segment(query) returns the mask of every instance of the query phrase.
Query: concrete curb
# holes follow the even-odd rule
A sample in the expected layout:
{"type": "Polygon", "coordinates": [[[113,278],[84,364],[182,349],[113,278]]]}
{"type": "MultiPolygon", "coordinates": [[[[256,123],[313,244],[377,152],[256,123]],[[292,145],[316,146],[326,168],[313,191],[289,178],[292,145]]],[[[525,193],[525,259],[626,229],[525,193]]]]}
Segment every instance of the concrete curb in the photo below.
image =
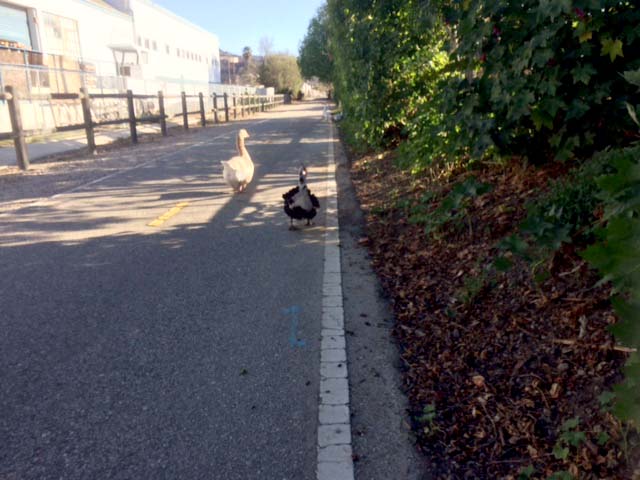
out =
{"type": "Polygon", "coordinates": [[[330,177],[327,183],[326,226],[324,258],[321,344],[318,434],[318,449],[317,480],[354,480],[354,470],[352,452],[348,378],[342,290],[339,230],[335,156],[334,147],[334,126],[330,124],[329,160],[327,170],[330,177]]]}

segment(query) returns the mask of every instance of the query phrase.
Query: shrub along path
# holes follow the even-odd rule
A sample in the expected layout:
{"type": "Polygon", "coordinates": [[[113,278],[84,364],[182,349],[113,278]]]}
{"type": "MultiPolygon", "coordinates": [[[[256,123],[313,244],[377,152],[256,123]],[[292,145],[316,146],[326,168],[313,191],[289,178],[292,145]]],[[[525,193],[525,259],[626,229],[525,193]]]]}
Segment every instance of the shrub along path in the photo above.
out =
{"type": "Polygon", "coordinates": [[[352,157],[352,178],[367,219],[367,237],[360,241],[369,248],[376,269],[391,298],[397,321],[394,333],[401,346],[405,368],[403,384],[410,401],[419,446],[434,467],[434,478],[632,478],[633,452],[625,451],[625,434],[618,420],[607,412],[608,390],[618,380],[627,353],[618,347],[606,329],[615,320],[609,301],[609,286],[596,286],[598,277],[578,254],[581,245],[564,246],[541,269],[549,272],[546,278],[534,278],[531,265],[512,258],[515,266],[503,274],[490,267],[498,256],[496,244],[515,230],[526,214],[525,203],[546,190],[548,179],[567,175],[567,166],[523,167],[486,166],[472,174],[481,182],[494,186],[490,192],[474,197],[456,221],[446,223],[434,236],[426,237],[423,226],[409,220],[435,208],[438,198],[471,175],[468,171],[450,172],[435,183],[425,175],[408,175],[395,166],[393,153],[352,157]],[[426,192],[443,188],[434,196],[426,192]]]}

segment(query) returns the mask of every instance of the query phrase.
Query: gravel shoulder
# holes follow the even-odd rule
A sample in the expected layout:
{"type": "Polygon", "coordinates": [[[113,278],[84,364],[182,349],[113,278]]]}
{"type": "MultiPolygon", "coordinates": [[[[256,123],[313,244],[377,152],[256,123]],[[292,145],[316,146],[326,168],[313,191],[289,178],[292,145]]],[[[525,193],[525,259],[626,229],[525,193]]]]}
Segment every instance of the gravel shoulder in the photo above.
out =
{"type": "Polygon", "coordinates": [[[400,357],[398,347],[390,334],[394,324],[393,315],[377,278],[371,267],[368,253],[358,242],[363,236],[364,218],[350,179],[348,161],[342,146],[337,146],[336,151],[337,176],[339,199],[344,306],[350,381],[353,450],[355,458],[355,475],[358,480],[384,480],[389,479],[426,480],[430,478],[427,466],[415,448],[407,416],[408,403],[401,389],[400,357]]]}

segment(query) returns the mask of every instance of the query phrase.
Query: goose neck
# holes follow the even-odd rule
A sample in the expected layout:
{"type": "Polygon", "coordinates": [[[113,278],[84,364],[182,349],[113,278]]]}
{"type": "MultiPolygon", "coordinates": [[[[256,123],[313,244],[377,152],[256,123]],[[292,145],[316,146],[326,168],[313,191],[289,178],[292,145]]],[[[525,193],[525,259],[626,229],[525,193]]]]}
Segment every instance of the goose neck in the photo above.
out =
{"type": "Polygon", "coordinates": [[[237,149],[240,155],[243,156],[247,156],[248,152],[245,146],[245,142],[243,137],[239,136],[237,138],[237,149]]]}

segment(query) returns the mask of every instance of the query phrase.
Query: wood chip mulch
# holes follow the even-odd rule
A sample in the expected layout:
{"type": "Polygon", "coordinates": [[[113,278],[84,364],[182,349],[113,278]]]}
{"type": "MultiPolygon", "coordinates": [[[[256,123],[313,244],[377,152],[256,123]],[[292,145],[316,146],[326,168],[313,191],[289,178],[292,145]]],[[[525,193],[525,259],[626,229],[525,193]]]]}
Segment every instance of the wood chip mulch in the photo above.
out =
{"type": "Polygon", "coordinates": [[[392,301],[396,318],[395,336],[399,342],[404,366],[403,381],[410,404],[417,445],[430,462],[433,479],[547,478],[560,472],[578,479],[631,479],[634,452],[623,446],[634,439],[600,403],[598,396],[618,381],[627,353],[616,346],[606,327],[616,321],[609,302],[609,287],[596,285],[599,279],[577,253],[581,247],[565,246],[546,264],[551,276],[542,282],[534,280],[530,264],[514,259],[515,266],[507,273],[484,273],[496,257],[498,241],[514,232],[525,215],[525,202],[546,189],[550,179],[564,175],[567,169],[556,165],[543,167],[491,166],[472,173],[481,181],[493,185],[492,191],[473,200],[468,219],[461,227],[447,226],[436,239],[426,236],[423,227],[409,222],[411,208],[425,192],[439,184],[444,191],[471,175],[468,171],[450,172],[446,181],[433,182],[425,175],[412,175],[397,168],[393,154],[350,156],[352,179],[367,219],[367,236],[359,243],[369,248],[373,264],[392,301]],[[577,424],[564,423],[578,417],[577,424]]]}

